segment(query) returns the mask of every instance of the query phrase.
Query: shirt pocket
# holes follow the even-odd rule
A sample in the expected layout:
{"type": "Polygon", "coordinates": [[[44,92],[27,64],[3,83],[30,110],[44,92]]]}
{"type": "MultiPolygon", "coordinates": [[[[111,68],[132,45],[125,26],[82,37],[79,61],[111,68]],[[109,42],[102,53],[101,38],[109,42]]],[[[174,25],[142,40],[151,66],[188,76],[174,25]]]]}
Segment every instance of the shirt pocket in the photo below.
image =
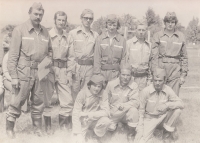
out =
{"type": "Polygon", "coordinates": [[[163,55],[166,53],[167,41],[161,40],[160,41],[159,52],[162,56],[163,55]]]}
{"type": "Polygon", "coordinates": [[[84,45],[84,41],[82,40],[74,40],[74,51],[80,53],[82,53],[82,48],[84,45]]]}
{"type": "Polygon", "coordinates": [[[170,50],[170,54],[169,52],[170,56],[176,56],[180,55],[180,51],[182,47],[182,42],[172,42],[172,48],[170,50]]]}
{"type": "Polygon", "coordinates": [[[42,54],[47,53],[48,53],[49,43],[49,39],[43,38],[41,38],[41,43],[42,47],[38,47],[37,52],[42,54]]]}
{"type": "Polygon", "coordinates": [[[106,56],[107,57],[109,53],[109,48],[108,50],[109,46],[108,44],[100,44],[101,52],[102,50],[102,55],[100,56],[105,57],[106,56]]]}
{"type": "Polygon", "coordinates": [[[18,76],[20,80],[28,80],[28,79],[30,76],[30,67],[28,67],[25,65],[18,64],[17,68],[18,76]]]}
{"type": "Polygon", "coordinates": [[[146,110],[147,112],[152,113],[154,112],[156,104],[156,101],[152,100],[153,99],[148,99],[147,101],[146,110]]]}
{"type": "Polygon", "coordinates": [[[33,37],[22,37],[22,49],[21,50],[28,56],[35,54],[36,50],[35,52],[34,39],[33,37]]]}
{"type": "Polygon", "coordinates": [[[114,57],[120,59],[122,58],[123,46],[114,45],[113,54],[114,52],[114,57]]]}

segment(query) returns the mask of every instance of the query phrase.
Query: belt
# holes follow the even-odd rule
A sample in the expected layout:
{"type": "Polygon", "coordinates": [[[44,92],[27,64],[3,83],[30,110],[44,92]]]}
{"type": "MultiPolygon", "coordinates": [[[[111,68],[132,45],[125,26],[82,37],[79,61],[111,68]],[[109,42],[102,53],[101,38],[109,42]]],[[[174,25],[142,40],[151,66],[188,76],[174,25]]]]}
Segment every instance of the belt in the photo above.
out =
{"type": "Polygon", "coordinates": [[[18,64],[25,65],[23,66],[29,67],[33,69],[38,69],[38,64],[41,62],[32,61],[28,61],[24,59],[20,59],[22,60],[19,60],[18,64]]]}
{"type": "Polygon", "coordinates": [[[101,69],[104,70],[114,70],[119,71],[119,67],[120,69],[119,64],[104,64],[106,65],[101,65],[101,69]]]}
{"type": "Polygon", "coordinates": [[[162,116],[164,114],[160,115],[154,115],[144,114],[144,117],[147,118],[158,118],[162,116]]]}
{"type": "Polygon", "coordinates": [[[180,63],[180,60],[176,57],[168,57],[164,56],[166,57],[159,57],[161,58],[163,63],[180,63]]]}
{"type": "Polygon", "coordinates": [[[66,61],[58,60],[53,60],[53,66],[61,68],[67,68],[67,62],[66,61]]]}
{"type": "Polygon", "coordinates": [[[93,65],[93,60],[83,60],[76,58],[75,61],[80,65],[93,65]]]}
{"type": "Polygon", "coordinates": [[[132,76],[135,77],[143,77],[148,75],[148,72],[132,72],[132,76]]]}

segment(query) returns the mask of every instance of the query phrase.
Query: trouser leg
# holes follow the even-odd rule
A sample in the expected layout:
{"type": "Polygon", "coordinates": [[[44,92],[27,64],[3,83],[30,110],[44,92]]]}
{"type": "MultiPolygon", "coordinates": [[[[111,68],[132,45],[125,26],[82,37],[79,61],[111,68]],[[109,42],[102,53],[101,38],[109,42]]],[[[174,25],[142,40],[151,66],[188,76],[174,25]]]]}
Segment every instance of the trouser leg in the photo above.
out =
{"type": "Polygon", "coordinates": [[[94,131],[97,136],[99,137],[103,137],[104,136],[106,132],[108,127],[109,127],[110,123],[110,119],[107,117],[101,117],[97,122],[94,127],[94,131]]]}
{"type": "Polygon", "coordinates": [[[171,87],[176,94],[178,96],[179,96],[180,86],[180,78],[178,78],[167,82],[166,84],[171,87]]]}

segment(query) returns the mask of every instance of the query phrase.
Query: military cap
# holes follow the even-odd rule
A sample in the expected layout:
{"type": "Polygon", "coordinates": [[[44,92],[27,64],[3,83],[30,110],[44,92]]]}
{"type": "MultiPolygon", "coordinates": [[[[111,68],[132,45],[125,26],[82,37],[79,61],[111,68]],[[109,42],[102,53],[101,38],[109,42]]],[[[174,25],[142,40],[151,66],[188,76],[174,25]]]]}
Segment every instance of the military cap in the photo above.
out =
{"type": "Polygon", "coordinates": [[[107,22],[110,23],[114,22],[118,22],[118,19],[116,15],[115,14],[111,14],[107,16],[107,22]]]}
{"type": "Polygon", "coordinates": [[[167,21],[175,20],[176,24],[178,21],[177,17],[175,13],[176,12],[167,12],[166,16],[164,18],[164,22],[169,22],[167,21]]]}
{"type": "Polygon", "coordinates": [[[34,2],[32,6],[31,5],[32,9],[43,10],[44,11],[42,4],[40,2],[38,3],[34,2]]]}
{"type": "Polygon", "coordinates": [[[120,72],[121,71],[124,69],[132,71],[132,66],[128,63],[123,63],[125,64],[121,64],[120,68],[120,72]]]}
{"type": "Polygon", "coordinates": [[[91,81],[95,83],[96,84],[104,84],[105,83],[105,79],[103,75],[99,74],[96,75],[96,74],[92,76],[90,80],[91,81]]]}
{"type": "Polygon", "coordinates": [[[161,78],[166,77],[166,73],[165,69],[160,68],[156,68],[153,73],[154,76],[158,78],[161,78]]]}
{"type": "Polygon", "coordinates": [[[137,21],[137,25],[143,25],[147,26],[147,20],[145,19],[138,19],[137,21]]]}
{"type": "Polygon", "coordinates": [[[93,16],[93,11],[89,9],[85,9],[85,11],[84,9],[81,15],[81,17],[82,17],[87,14],[92,14],[93,16]]]}
{"type": "Polygon", "coordinates": [[[169,17],[176,17],[176,16],[175,12],[167,12],[166,16],[169,17]]]}

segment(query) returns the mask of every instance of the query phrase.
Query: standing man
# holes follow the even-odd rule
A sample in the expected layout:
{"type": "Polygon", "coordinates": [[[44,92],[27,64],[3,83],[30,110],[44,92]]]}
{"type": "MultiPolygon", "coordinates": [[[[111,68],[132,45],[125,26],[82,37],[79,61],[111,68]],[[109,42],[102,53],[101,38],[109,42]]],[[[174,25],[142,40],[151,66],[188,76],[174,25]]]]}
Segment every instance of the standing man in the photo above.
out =
{"type": "Polygon", "coordinates": [[[121,122],[127,124],[128,128],[128,133],[127,138],[130,143],[132,139],[135,134],[135,130],[138,123],[139,117],[138,109],[139,107],[139,102],[138,93],[139,91],[137,83],[134,82],[134,80],[131,75],[132,69],[131,65],[127,64],[123,64],[120,68],[120,73],[119,78],[115,79],[112,81],[108,82],[108,84],[106,88],[107,93],[108,91],[108,96],[110,108],[110,116],[111,124],[108,129],[108,130],[112,131],[116,130],[118,123],[121,122]]]}
{"type": "Polygon", "coordinates": [[[119,75],[119,70],[120,64],[125,62],[126,50],[126,42],[123,36],[120,35],[117,31],[120,27],[119,19],[118,19],[116,15],[112,14],[110,15],[108,15],[107,18],[106,25],[107,31],[100,35],[97,40],[96,43],[95,47],[94,64],[94,72],[95,74],[99,74],[99,73],[103,74],[108,81],[110,81],[113,79],[117,78],[119,75]]]}
{"type": "Polygon", "coordinates": [[[175,92],[178,96],[180,87],[185,81],[186,75],[187,77],[188,67],[188,58],[186,48],[185,40],[184,36],[181,32],[176,30],[175,27],[178,21],[178,20],[175,13],[173,12],[168,12],[165,17],[164,20],[165,28],[161,31],[155,34],[152,40],[152,57],[153,55],[152,63],[153,72],[155,68],[156,67],[164,68],[166,71],[166,84],[170,86],[175,92]]]}
{"type": "Polygon", "coordinates": [[[147,83],[150,83],[151,79],[150,64],[150,56],[151,50],[150,45],[145,39],[147,28],[147,24],[145,20],[138,20],[136,31],[136,36],[135,36],[131,39],[127,41],[127,62],[131,64],[133,71],[132,69],[132,74],[134,78],[134,81],[138,84],[139,88],[140,91],[147,86],[147,83]]]}
{"type": "MultiPolygon", "coordinates": [[[[74,47],[68,47],[67,37],[67,33],[62,29],[64,29],[67,22],[67,17],[66,13],[62,11],[59,11],[55,13],[54,17],[55,25],[49,32],[51,38],[53,54],[53,64],[52,68],[54,73],[55,79],[55,83],[51,83],[54,84],[58,95],[60,105],[59,118],[59,124],[61,129],[67,128],[67,124],[71,124],[71,114],[73,107],[73,99],[71,94],[72,76],[72,67],[74,60],[74,56],[72,48],[74,47]]],[[[47,130],[47,132],[49,132],[48,130],[51,129],[51,113],[50,115],[51,105],[51,99],[49,101],[49,106],[44,109],[44,113],[43,113],[45,121],[45,126],[47,130]]],[[[50,94],[53,93],[54,89],[52,88],[50,92],[50,94]]]]}
{"type": "Polygon", "coordinates": [[[181,111],[184,107],[184,105],[182,101],[181,100],[170,87],[164,84],[166,79],[166,73],[164,69],[157,68],[154,70],[153,77],[153,84],[150,85],[142,90],[139,97],[140,99],[140,105],[139,112],[140,116],[139,120],[139,124],[137,127],[137,132],[135,140],[136,143],[142,142],[141,143],[151,142],[152,140],[153,133],[157,126],[161,124],[162,125],[163,133],[163,141],[165,142],[169,141],[169,138],[175,130],[177,120],[181,113],[181,111]]]}
{"type": "Polygon", "coordinates": [[[92,130],[92,132],[89,132],[96,136],[96,141],[100,137],[104,136],[110,123],[110,119],[108,118],[109,114],[108,95],[106,91],[105,90],[106,82],[105,84],[105,79],[102,75],[98,74],[100,75],[93,75],[90,80],[87,84],[88,87],[83,88],[78,94],[76,99],[75,102],[73,112],[73,133],[75,137],[76,141],[76,143],[84,143],[84,141],[89,130],[92,130]]]}
{"type": "MultiPolygon", "coordinates": [[[[14,138],[15,134],[13,129],[15,124],[16,118],[20,118],[19,117],[21,113],[21,108],[30,92],[31,90],[31,101],[32,99],[31,114],[32,120],[35,131],[36,134],[41,135],[42,119],[43,101],[44,93],[46,93],[47,88],[42,86],[38,78],[38,65],[45,57],[51,60],[52,52],[51,46],[50,39],[48,32],[40,23],[42,19],[44,14],[44,10],[41,3],[35,3],[29,8],[29,13],[30,19],[24,23],[16,27],[13,32],[11,42],[9,55],[8,62],[8,70],[12,80],[12,91],[14,95],[11,103],[8,109],[6,121],[6,128],[7,134],[10,138],[14,138]]],[[[47,67],[50,66],[51,62],[46,64],[47,67]]]]}
{"type": "Polygon", "coordinates": [[[72,86],[73,97],[75,100],[76,96],[82,87],[85,86],[91,77],[93,73],[93,67],[94,53],[94,49],[95,41],[98,35],[97,33],[91,30],[91,27],[90,27],[93,21],[94,17],[93,11],[89,9],[85,9],[82,13],[80,17],[82,24],[82,25],[73,30],[69,32],[69,37],[68,35],[69,41],[69,45],[71,49],[73,47],[75,55],[75,74],[73,77],[73,88],[72,86]]]}

